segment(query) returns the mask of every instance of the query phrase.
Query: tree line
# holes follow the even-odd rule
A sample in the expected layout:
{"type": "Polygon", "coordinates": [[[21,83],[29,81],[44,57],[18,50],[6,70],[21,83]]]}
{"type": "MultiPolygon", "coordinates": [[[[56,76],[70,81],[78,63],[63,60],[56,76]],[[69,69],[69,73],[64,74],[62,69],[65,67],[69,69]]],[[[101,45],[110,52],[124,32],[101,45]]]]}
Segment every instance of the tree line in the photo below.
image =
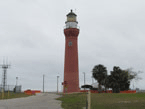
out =
{"type": "Polygon", "coordinates": [[[131,70],[133,69],[130,69],[122,70],[120,67],[116,66],[113,67],[113,71],[110,72],[110,75],[107,74],[107,68],[103,65],[100,64],[95,66],[94,67],[92,71],[93,78],[98,81],[98,91],[101,92],[101,86],[102,84],[105,88],[106,91],[108,88],[112,88],[113,93],[119,93],[120,91],[129,90],[129,88],[131,80],[135,79],[138,80],[142,78],[138,77],[138,74],[141,72],[135,72],[131,70]]]}

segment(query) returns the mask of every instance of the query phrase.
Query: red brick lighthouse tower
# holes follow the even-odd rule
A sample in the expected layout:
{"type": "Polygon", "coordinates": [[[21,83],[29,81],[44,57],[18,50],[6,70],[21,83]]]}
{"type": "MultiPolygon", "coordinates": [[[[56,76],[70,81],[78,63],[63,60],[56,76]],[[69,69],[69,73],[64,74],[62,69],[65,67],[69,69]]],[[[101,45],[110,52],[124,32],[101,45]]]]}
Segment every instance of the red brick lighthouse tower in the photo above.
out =
{"type": "Polygon", "coordinates": [[[65,38],[65,55],[64,72],[64,76],[63,91],[64,93],[79,92],[79,80],[78,63],[78,45],[77,38],[78,40],[79,29],[77,27],[78,21],[77,23],[76,17],[77,15],[71,10],[72,11],[68,14],[67,15],[67,21],[65,23],[66,25],[64,30],[65,38]]]}

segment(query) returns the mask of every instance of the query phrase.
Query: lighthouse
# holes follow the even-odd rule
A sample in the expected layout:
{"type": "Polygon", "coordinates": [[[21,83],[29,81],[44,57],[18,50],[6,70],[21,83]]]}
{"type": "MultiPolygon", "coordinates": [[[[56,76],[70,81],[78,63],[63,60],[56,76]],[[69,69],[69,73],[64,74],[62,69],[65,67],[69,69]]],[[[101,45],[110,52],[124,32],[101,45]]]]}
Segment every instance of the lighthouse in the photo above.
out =
{"type": "Polygon", "coordinates": [[[78,38],[79,30],[77,25],[78,23],[76,18],[77,16],[71,9],[71,12],[66,15],[67,17],[67,21],[65,23],[64,33],[65,37],[65,52],[64,69],[64,77],[63,88],[63,92],[66,93],[79,92],[79,72],[78,55],[78,38]]]}

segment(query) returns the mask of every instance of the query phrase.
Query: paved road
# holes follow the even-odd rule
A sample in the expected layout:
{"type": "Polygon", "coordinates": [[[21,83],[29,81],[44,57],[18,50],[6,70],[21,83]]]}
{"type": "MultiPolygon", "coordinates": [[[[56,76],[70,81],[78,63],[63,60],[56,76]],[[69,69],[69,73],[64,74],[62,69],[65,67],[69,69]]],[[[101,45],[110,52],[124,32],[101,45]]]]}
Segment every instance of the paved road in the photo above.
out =
{"type": "Polygon", "coordinates": [[[62,109],[61,106],[61,102],[57,100],[54,99],[59,97],[59,95],[48,93],[42,93],[40,94],[35,95],[37,96],[33,96],[22,98],[11,99],[5,100],[0,100],[0,109],[62,109]]]}

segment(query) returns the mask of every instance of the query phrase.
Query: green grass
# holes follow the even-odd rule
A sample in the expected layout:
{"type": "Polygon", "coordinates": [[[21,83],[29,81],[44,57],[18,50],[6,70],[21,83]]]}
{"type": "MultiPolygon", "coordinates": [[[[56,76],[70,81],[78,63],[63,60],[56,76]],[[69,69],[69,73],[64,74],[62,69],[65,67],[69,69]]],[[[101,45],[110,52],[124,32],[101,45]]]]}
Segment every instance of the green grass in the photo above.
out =
{"type": "MultiPolygon", "coordinates": [[[[126,94],[116,93],[118,94],[104,93],[99,93],[93,94],[92,92],[91,97],[91,109],[145,109],[145,93],[126,94]]],[[[58,100],[61,100],[62,102],[62,107],[65,109],[81,109],[86,106],[86,94],[82,94],[84,93],[80,94],[74,94],[66,95],[63,97],[58,98],[58,100]]]]}
{"type": "Polygon", "coordinates": [[[61,97],[56,100],[61,100],[62,102],[61,106],[65,109],[83,109],[81,108],[86,106],[86,94],[84,93],[79,93],[77,94],[67,94],[62,97],[61,97]]]}
{"type": "MultiPolygon", "coordinates": [[[[2,99],[9,99],[16,98],[27,97],[31,95],[27,95],[24,93],[16,93],[10,92],[8,97],[8,92],[5,92],[4,94],[4,98],[2,99]]],[[[2,93],[0,93],[0,101],[2,98],[2,93]]]]}
{"type": "Polygon", "coordinates": [[[99,106],[102,109],[113,109],[111,108],[116,109],[114,108],[121,109],[145,109],[145,93],[141,93],[129,94],[124,94],[118,93],[120,94],[91,94],[92,105],[91,103],[91,105],[92,109],[97,109],[95,108],[99,106]]]}

